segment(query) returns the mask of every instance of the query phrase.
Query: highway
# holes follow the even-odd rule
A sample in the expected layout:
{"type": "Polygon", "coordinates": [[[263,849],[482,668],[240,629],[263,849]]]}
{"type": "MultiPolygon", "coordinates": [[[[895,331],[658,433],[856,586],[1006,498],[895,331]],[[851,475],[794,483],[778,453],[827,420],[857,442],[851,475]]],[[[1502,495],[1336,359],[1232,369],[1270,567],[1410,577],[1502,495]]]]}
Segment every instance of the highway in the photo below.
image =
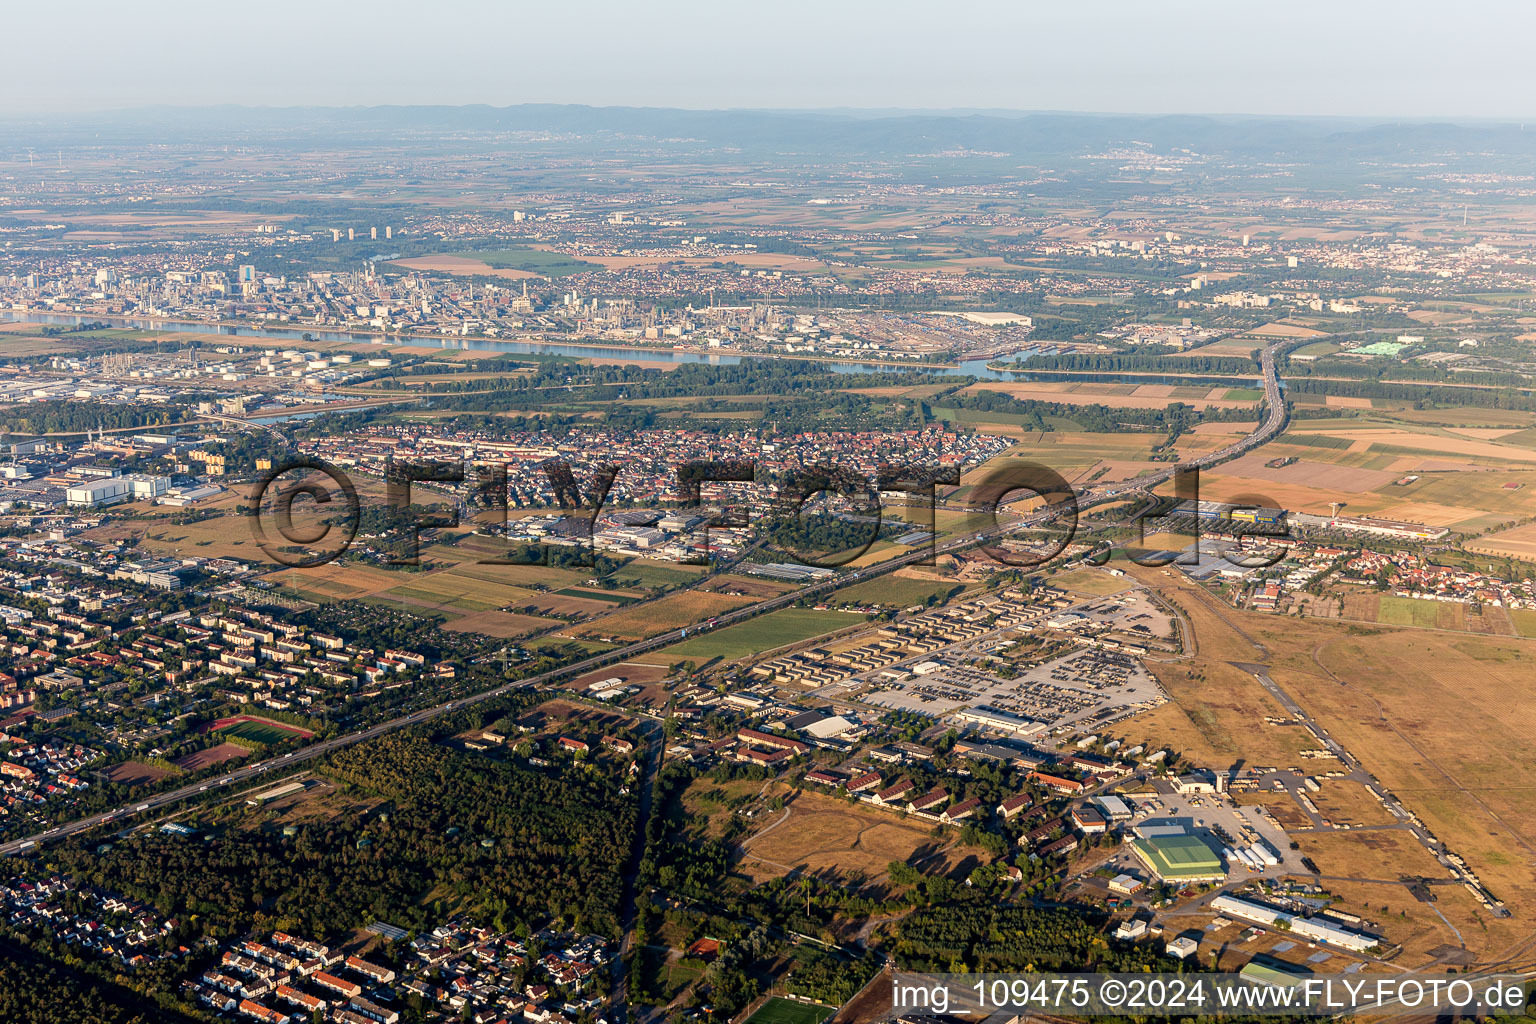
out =
{"type": "MultiPolygon", "coordinates": [[[[273,772],[285,773],[332,752],[407,727],[427,722],[459,709],[493,700],[517,690],[547,686],[678,642],[690,635],[727,626],[942,555],[1046,524],[1062,515],[1061,503],[1050,504],[1014,522],[955,538],[928,549],[920,549],[683,627],[552,670],[515,680],[464,698],[443,702],[349,734],[317,742],[294,752],[236,769],[218,778],[159,793],[136,804],[82,818],[27,837],[0,844],[0,855],[11,855],[103,826],[144,817],[205,792],[226,791],[260,781],[273,772]]],[[[1293,340],[1273,343],[1263,351],[1261,359],[1267,414],[1255,431],[1229,446],[1186,463],[1101,491],[1088,487],[1077,498],[1078,511],[1132,494],[1146,494],[1188,465],[1209,466],[1244,453],[1267,442],[1283,428],[1286,418],[1275,361],[1276,351],[1293,340]]]]}

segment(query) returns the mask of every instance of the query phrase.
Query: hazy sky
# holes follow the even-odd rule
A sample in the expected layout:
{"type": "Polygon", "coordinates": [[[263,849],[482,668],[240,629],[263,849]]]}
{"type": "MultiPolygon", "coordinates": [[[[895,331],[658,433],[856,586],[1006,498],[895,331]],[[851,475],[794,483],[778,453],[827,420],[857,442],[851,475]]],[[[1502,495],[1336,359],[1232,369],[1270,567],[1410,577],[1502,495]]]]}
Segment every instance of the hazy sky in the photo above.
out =
{"type": "Polygon", "coordinates": [[[1212,112],[1536,119],[1536,76],[1530,56],[1536,12],[1533,0],[1280,0],[928,0],[774,0],[750,4],[725,0],[417,0],[245,0],[239,3],[90,0],[75,4],[11,3],[0,21],[12,42],[0,67],[0,113],[9,116],[167,104],[338,105],[548,102],[705,108],[768,107],[1004,108],[1137,112],[1212,112]]]}

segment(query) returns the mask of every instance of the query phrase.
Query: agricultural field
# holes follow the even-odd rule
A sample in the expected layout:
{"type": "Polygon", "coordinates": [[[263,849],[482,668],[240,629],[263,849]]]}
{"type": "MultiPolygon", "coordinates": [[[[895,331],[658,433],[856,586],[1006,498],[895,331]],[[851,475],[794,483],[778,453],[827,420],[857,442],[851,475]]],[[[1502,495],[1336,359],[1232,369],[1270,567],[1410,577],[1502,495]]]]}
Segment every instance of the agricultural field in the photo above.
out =
{"type": "Polygon", "coordinates": [[[753,602],[752,598],[702,591],[685,591],[661,597],[652,601],[627,607],[590,621],[576,631],[576,635],[634,641],[673,629],[690,625],[753,602]]]}
{"type": "Polygon", "coordinates": [[[1262,395],[1253,391],[1254,398],[1231,398],[1232,389],[1225,385],[1215,388],[1209,386],[1181,387],[1171,385],[1068,382],[985,381],[968,387],[965,391],[990,391],[1002,393],[1018,399],[1068,404],[1101,405],[1113,408],[1161,409],[1173,401],[1180,401],[1199,409],[1240,409],[1253,407],[1262,395]]]}
{"type": "Polygon", "coordinates": [[[636,559],[611,573],[610,582],[622,587],[637,587],[651,589],[664,589],[690,584],[706,573],[708,568],[701,566],[692,566],[675,563],[636,559]]]}
{"type": "Polygon", "coordinates": [[[830,600],[864,604],[873,604],[899,608],[930,603],[943,603],[963,592],[967,585],[957,581],[939,581],[910,574],[909,570],[904,569],[836,591],[830,600]]]}
{"type": "Polygon", "coordinates": [[[1445,427],[1430,424],[1345,420],[1324,421],[1297,419],[1286,432],[1260,452],[1245,456],[1201,473],[1201,498],[1230,501],[1259,496],[1291,510],[1327,515],[1331,502],[1340,501],[1346,514],[1379,516],[1474,533],[1498,529],[1514,520],[1536,515],[1536,473],[1530,460],[1535,451],[1490,435],[1506,433],[1501,428],[1445,427]],[[1279,457],[1294,460],[1285,466],[1267,465],[1279,457]]]}
{"type": "Polygon", "coordinates": [[[1468,552],[1514,558],[1526,561],[1536,561],[1536,524],[1528,524],[1469,541],[1464,545],[1468,552]]]}
{"type": "Polygon", "coordinates": [[[1377,621],[1388,624],[1413,626],[1423,628],[1456,628],[1455,620],[1459,618],[1455,613],[1461,610],[1462,605],[1389,596],[1383,596],[1379,604],[1377,621]]]}
{"type": "Polygon", "coordinates": [[[476,275],[505,277],[514,279],[555,278],[596,269],[596,265],[564,254],[533,248],[509,248],[507,249],[463,252],[415,257],[394,261],[394,265],[408,269],[462,275],[476,275]]]}
{"type": "Polygon", "coordinates": [[[862,623],[865,617],[842,612],[799,608],[786,608],[757,617],[743,623],[703,633],[666,648],[661,655],[672,660],[687,659],[701,661],[717,658],[737,660],[862,623]]]}
{"type": "Polygon", "coordinates": [[[1517,634],[1509,611],[1496,605],[1476,606],[1458,602],[1442,602],[1400,597],[1368,591],[1348,590],[1341,595],[1343,619],[1400,626],[1458,631],[1473,633],[1512,636],[1517,634]]]}
{"type": "Polygon", "coordinates": [[[474,633],[498,639],[509,639],[521,637],[562,625],[560,620],[550,619],[502,611],[482,611],[458,616],[442,623],[442,628],[453,632],[474,633]]]}

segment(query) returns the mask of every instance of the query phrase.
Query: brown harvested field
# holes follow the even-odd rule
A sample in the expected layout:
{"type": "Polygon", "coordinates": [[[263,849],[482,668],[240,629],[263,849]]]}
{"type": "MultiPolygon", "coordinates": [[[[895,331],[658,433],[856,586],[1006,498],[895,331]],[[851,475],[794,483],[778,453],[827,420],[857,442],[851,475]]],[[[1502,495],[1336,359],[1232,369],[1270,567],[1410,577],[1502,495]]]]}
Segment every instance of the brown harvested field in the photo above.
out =
{"type": "Polygon", "coordinates": [[[823,1024],[871,1024],[891,1017],[893,1008],[893,974],[889,967],[882,969],[868,985],[823,1024]]]}
{"type": "Polygon", "coordinates": [[[1280,467],[1271,468],[1265,465],[1273,457],[1261,454],[1248,454],[1221,465],[1218,471],[1223,475],[1268,482],[1287,483],[1322,488],[1344,493],[1360,493],[1377,490],[1391,484],[1397,477],[1395,473],[1338,465],[1333,465],[1302,460],[1280,467]]]}
{"type": "Polygon", "coordinates": [[[250,750],[242,746],[231,743],[224,743],[177,759],[174,763],[189,771],[195,771],[250,756],[250,750]]]}
{"type": "Polygon", "coordinates": [[[1536,451],[1490,441],[1482,441],[1464,437],[1427,434],[1398,428],[1352,428],[1338,426],[1330,428],[1297,432],[1333,437],[1352,442],[1361,442],[1374,447],[1378,446],[1415,449],[1439,455],[1458,455],[1510,462],[1529,463],[1536,462],[1536,451]]]}
{"type": "Polygon", "coordinates": [[[322,600],[368,596],[385,591],[401,583],[403,579],[414,578],[416,574],[403,574],[359,564],[333,562],[322,566],[281,570],[269,575],[265,579],[305,596],[322,600]]]}
{"type": "Polygon", "coordinates": [[[1403,456],[1393,460],[1387,468],[1394,473],[1454,473],[1491,472],[1491,467],[1466,463],[1415,456],[1403,456]]]}
{"type": "Polygon", "coordinates": [[[1353,590],[1343,593],[1341,616],[1346,619],[1374,623],[1378,621],[1381,595],[1377,592],[1360,590],[1353,590]]]}
{"type": "MultiPolygon", "coordinates": [[[[1264,504],[1272,504],[1285,509],[1316,514],[1328,514],[1331,502],[1345,498],[1339,491],[1301,485],[1228,476],[1220,472],[1223,466],[1211,471],[1202,472],[1200,480],[1200,496],[1202,500],[1221,501],[1248,501],[1261,496],[1264,504]]],[[[1379,500],[1361,502],[1361,498],[1370,499],[1371,495],[1354,494],[1349,496],[1347,511],[1359,514],[1370,514],[1373,509],[1383,503],[1379,500]]],[[[1172,493],[1171,488],[1161,488],[1168,493],[1172,493]]]]}
{"type": "Polygon", "coordinates": [[[1536,524],[1528,524],[1466,542],[1464,546],[1468,552],[1505,556],[1527,561],[1536,561],[1536,524]]]}
{"type": "Polygon", "coordinates": [[[1372,400],[1364,397],[1338,396],[1325,396],[1324,403],[1325,407],[1346,408],[1357,408],[1368,409],[1372,408],[1372,400]]]}
{"type": "Polygon", "coordinates": [[[803,792],[782,812],[764,811],[759,818],[762,827],[739,844],[741,858],[739,868],[757,884],[797,870],[846,877],[857,872],[869,879],[883,878],[891,861],[909,861],[937,853],[955,839],[950,829],[939,839],[932,835],[932,825],[904,820],[894,813],[847,803],[840,799],[818,793],[803,792]]]}
{"type": "Polygon", "coordinates": [[[114,766],[106,772],[107,776],[112,782],[129,786],[143,785],[156,783],[176,773],[166,768],[131,761],[127,761],[114,766]]]}
{"type": "Polygon", "coordinates": [[[1442,425],[1450,427],[1509,427],[1516,430],[1531,427],[1532,417],[1530,413],[1513,410],[1453,407],[1444,409],[1400,410],[1392,412],[1392,419],[1404,422],[1442,425]]]}
{"type": "Polygon", "coordinates": [[[1480,440],[1495,440],[1512,434],[1519,433],[1521,428],[1513,427],[1447,427],[1451,433],[1480,440]]]}
{"type": "Polygon", "coordinates": [[[754,599],[700,591],[685,591],[664,596],[656,600],[626,608],[578,627],[572,631],[575,635],[639,640],[672,629],[688,625],[743,605],[753,603],[754,599]]]}
{"type": "Polygon", "coordinates": [[[1267,337],[1308,338],[1328,337],[1328,332],[1313,329],[1280,321],[1276,321],[1262,326],[1251,329],[1248,334],[1267,337]]]}
{"type": "MultiPolygon", "coordinates": [[[[1010,381],[989,381],[968,386],[965,391],[994,391],[1022,399],[1069,404],[1102,405],[1113,408],[1164,408],[1170,403],[1168,398],[1137,393],[1143,388],[1158,386],[1146,385],[1133,388],[1131,393],[1117,393],[1105,390],[1094,390],[1081,385],[1049,382],[1037,383],[1010,381]]],[[[1206,399],[1192,398],[1180,400],[1196,408],[1250,409],[1257,403],[1252,401],[1218,401],[1206,399]]]]}
{"type": "Polygon", "coordinates": [[[827,269],[826,264],[813,258],[788,254],[764,252],[740,252],[722,256],[615,256],[578,253],[573,258],[598,265],[609,270],[620,270],[657,267],[666,264],[692,265],[701,266],[721,262],[752,269],[779,270],[803,272],[813,272],[827,269]]]}
{"type": "Polygon", "coordinates": [[[529,635],[561,624],[559,620],[550,619],[493,610],[467,614],[443,623],[442,628],[456,632],[472,632],[500,639],[505,639],[529,635]]]}
{"type": "Polygon", "coordinates": [[[479,260],[465,257],[448,255],[434,255],[391,261],[392,265],[411,270],[446,273],[457,275],[478,275],[500,277],[510,279],[538,279],[543,276],[533,272],[511,268],[496,268],[479,260]]]}
{"type": "Polygon", "coordinates": [[[1427,502],[1408,502],[1383,508],[1374,514],[1385,518],[1418,523],[1431,526],[1443,526],[1452,527],[1467,521],[1482,518],[1485,514],[1482,510],[1427,502]]]}

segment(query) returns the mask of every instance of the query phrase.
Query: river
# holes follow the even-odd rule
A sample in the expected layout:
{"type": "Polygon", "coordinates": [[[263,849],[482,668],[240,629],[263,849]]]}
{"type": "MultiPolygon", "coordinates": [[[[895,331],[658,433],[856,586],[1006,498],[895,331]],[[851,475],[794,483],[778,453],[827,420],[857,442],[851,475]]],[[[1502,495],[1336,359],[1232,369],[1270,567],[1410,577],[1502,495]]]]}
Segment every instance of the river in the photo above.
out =
{"type": "MultiPolygon", "coordinates": [[[[304,344],[306,333],[312,341],[339,342],[360,342],[381,346],[413,346],[519,354],[544,354],[608,360],[624,359],[676,364],[739,365],[744,359],[791,358],[774,354],[736,353],[702,353],[649,348],[467,337],[388,335],[328,330],[198,324],[132,317],[106,317],[84,314],[56,314],[25,311],[0,310],[0,319],[16,322],[68,325],[97,322],[167,334],[184,333],[235,338],[248,337],[304,344]]],[[[987,363],[1009,357],[996,355],[959,361],[954,368],[840,360],[817,360],[836,373],[857,373],[901,371],[931,374],[968,375],[981,379],[1004,380],[1019,377],[1016,373],[991,369],[987,363]]],[[[1027,357],[1035,352],[1028,348],[1014,357],[1027,357]]]]}

